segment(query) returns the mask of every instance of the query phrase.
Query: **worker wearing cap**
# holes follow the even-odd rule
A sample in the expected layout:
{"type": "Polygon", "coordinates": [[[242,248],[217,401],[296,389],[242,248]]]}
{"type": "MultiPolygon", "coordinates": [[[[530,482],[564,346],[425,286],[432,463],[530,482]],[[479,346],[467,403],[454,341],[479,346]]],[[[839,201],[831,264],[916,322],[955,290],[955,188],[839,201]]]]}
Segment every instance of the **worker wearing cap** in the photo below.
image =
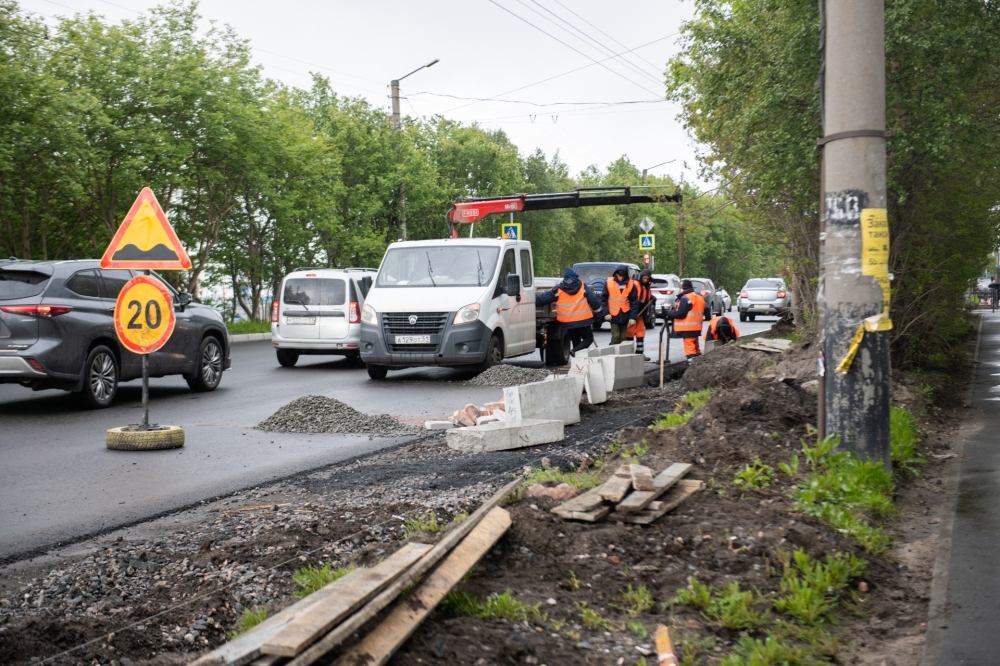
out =
{"type": "Polygon", "coordinates": [[[707,341],[713,340],[721,344],[737,340],[740,334],[733,322],[728,316],[720,314],[711,320],[705,333],[704,339],[707,341]]]}
{"type": "Polygon", "coordinates": [[[686,279],[682,281],[682,291],[675,304],[674,308],[664,313],[665,318],[673,320],[673,332],[671,337],[683,339],[685,357],[690,359],[701,355],[699,340],[703,326],[706,307],[704,299],[698,294],[693,292],[693,286],[690,280],[686,279]]]}
{"type": "Polygon", "coordinates": [[[611,322],[611,344],[615,345],[624,341],[626,337],[628,326],[634,325],[637,311],[637,290],[635,286],[635,281],[629,278],[627,265],[619,265],[608,280],[601,296],[602,311],[605,321],[611,322]]]}
{"type": "Polygon", "coordinates": [[[569,333],[572,354],[594,344],[593,329],[593,311],[601,308],[601,301],[591,289],[580,281],[579,276],[571,267],[564,270],[564,277],[561,283],[549,291],[538,294],[535,303],[542,306],[554,303],[553,309],[557,322],[569,333]]]}
{"type": "Polygon", "coordinates": [[[636,323],[628,327],[626,334],[626,340],[635,340],[635,353],[644,355],[644,340],[647,327],[652,328],[655,322],[654,315],[655,299],[652,295],[651,287],[652,281],[652,274],[650,269],[644,269],[640,274],[639,280],[633,282],[637,295],[637,309],[636,323]]]}

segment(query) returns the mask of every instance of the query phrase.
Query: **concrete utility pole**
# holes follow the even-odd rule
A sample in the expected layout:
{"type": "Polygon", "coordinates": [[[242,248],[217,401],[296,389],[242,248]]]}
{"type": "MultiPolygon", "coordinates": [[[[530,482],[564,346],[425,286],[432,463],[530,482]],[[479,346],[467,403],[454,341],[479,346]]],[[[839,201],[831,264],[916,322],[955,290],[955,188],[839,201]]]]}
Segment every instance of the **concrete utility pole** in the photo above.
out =
{"type": "Polygon", "coordinates": [[[825,360],[825,432],[842,437],[842,447],[890,466],[889,419],[889,333],[876,320],[888,307],[888,229],[886,218],[885,74],[884,0],[825,0],[825,68],[823,75],[823,155],[821,228],[822,266],[819,295],[823,353],[825,360]],[[846,373],[835,371],[852,349],[852,342],[868,318],[868,326],[846,373]]]}
{"type": "MultiPolygon", "coordinates": [[[[421,70],[430,67],[439,62],[439,59],[434,59],[433,61],[414,70],[402,77],[392,80],[390,86],[391,90],[392,118],[393,130],[398,131],[402,129],[401,121],[400,108],[399,85],[400,81],[421,70]]],[[[405,205],[405,183],[401,183],[400,190],[400,201],[401,205],[400,220],[400,228],[402,240],[407,240],[406,212],[405,205]]]]}

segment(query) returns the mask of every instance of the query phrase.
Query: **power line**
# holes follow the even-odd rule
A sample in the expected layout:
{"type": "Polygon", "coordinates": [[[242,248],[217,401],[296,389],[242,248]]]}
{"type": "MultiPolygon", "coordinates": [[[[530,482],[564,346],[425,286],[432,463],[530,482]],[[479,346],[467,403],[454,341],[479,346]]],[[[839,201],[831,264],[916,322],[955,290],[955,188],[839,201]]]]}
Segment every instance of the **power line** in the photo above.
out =
{"type": "Polygon", "coordinates": [[[608,71],[654,95],[658,95],[659,93],[650,89],[615,70],[603,64],[604,61],[599,61],[590,56],[560,39],[509,9],[501,5],[495,0],[489,0],[487,1],[522,21],[568,48],[590,60],[595,64],[599,64],[608,71]]]}
{"type": "Polygon", "coordinates": [[[608,106],[640,104],[655,103],[660,103],[666,101],[662,99],[639,100],[610,102],[564,102],[540,103],[523,100],[509,100],[489,98],[463,97],[449,94],[437,93],[426,91],[411,93],[411,96],[424,95],[429,95],[437,97],[444,97],[461,100],[488,101],[515,104],[523,104],[541,107],[551,106],[572,105],[593,105],[598,104],[608,106]]]}
{"type": "MultiPolygon", "coordinates": [[[[483,101],[491,101],[499,97],[526,89],[582,70],[611,59],[615,56],[611,56],[600,61],[595,61],[589,64],[578,67],[561,73],[514,89],[509,90],[486,99],[483,101]]],[[[615,55],[633,52],[670,38],[681,33],[676,32],[646,43],[629,50],[615,55]]],[[[467,104],[463,105],[446,110],[442,113],[447,113],[480,103],[479,101],[474,101],[467,104]]]]}
{"type": "MultiPolygon", "coordinates": [[[[626,46],[624,44],[602,30],[597,26],[591,23],[558,0],[552,0],[557,4],[565,9],[588,25],[607,37],[620,46],[626,46]]],[[[636,53],[636,57],[644,61],[652,67],[656,68],[658,66],[642,57],[641,54],[636,53]]]]}
{"type": "MultiPolygon", "coordinates": [[[[531,0],[531,2],[539,7],[549,14],[568,26],[594,44],[600,50],[605,54],[613,54],[615,50],[608,47],[596,39],[540,3],[536,0],[531,0]]],[[[621,63],[625,65],[634,72],[651,80],[658,85],[663,83],[661,80],[622,57],[618,59],[621,63]]],[[[565,28],[556,24],[549,18],[542,15],[537,11],[527,5],[521,0],[515,0],[520,4],[553,23],[565,31],[568,32],[565,28]]],[[[572,35],[578,39],[581,39],[575,35],[572,35]]]]}

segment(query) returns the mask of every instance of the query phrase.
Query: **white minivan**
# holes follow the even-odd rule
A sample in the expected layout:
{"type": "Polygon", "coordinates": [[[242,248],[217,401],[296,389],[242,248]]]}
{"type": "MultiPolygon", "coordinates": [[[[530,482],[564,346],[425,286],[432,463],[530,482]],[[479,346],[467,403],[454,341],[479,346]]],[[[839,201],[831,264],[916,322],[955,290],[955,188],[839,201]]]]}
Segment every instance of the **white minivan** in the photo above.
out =
{"type": "Polygon", "coordinates": [[[360,352],[360,313],[376,273],[375,269],[363,268],[331,269],[322,268],[297,268],[283,279],[279,292],[272,305],[272,341],[280,366],[295,367],[300,355],[342,355],[357,358],[360,352]]]}
{"type": "Polygon", "coordinates": [[[396,242],[389,246],[361,313],[361,356],[372,379],[385,379],[388,370],[417,366],[446,366],[484,369],[499,363],[505,358],[533,353],[537,343],[533,265],[530,242],[507,239],[450,239],[396,242]]]}

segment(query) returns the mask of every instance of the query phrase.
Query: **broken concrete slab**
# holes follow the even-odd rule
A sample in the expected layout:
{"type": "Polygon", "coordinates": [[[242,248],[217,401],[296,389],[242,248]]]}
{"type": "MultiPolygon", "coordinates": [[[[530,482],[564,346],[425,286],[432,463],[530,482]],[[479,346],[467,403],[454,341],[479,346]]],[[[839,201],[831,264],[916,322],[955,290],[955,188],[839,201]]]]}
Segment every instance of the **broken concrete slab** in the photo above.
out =
{"type": "Polygon", "coordinates": [[[645,361],[643,356],[638,354],[629,354],[614,357],[615,365],[615,373],[613,385],[613,390],[618,390],[637,387],[643,385],[644,379],[645,361]]]}
{"type": "Polygon", "coordinates": [[[425,421],[424,427],[428,430],[449,430],[455,427],[455,424],[449,421],[425,421]]]}
{"type": "Polygon", "coordinates": [[[594,358],[586,367],[585,387],[590,404],[600,404],[606,402],[607,398],[607,394],[603,372],[603,364],[594,358]]]}
{"type": "Polygon", "coordinates": [[[477,453],[522,448],[564,440],[563,422],[559,420],[548,420],[529,419],[503,424],[492,424],[447,430],[446,438],[449,448],[460,451],[477,453]]]}
{"type": "Polygon", "coordinates": [[[504,399],[508,421],[515,421],[527,419],[537,419],[544,420],[557,419],[568,425],[578,423],[580,419],[579,403],[581,398],[577,391],[577,379],[565,376],[541,382],[530,383],[504,389],[504,399]]]}

